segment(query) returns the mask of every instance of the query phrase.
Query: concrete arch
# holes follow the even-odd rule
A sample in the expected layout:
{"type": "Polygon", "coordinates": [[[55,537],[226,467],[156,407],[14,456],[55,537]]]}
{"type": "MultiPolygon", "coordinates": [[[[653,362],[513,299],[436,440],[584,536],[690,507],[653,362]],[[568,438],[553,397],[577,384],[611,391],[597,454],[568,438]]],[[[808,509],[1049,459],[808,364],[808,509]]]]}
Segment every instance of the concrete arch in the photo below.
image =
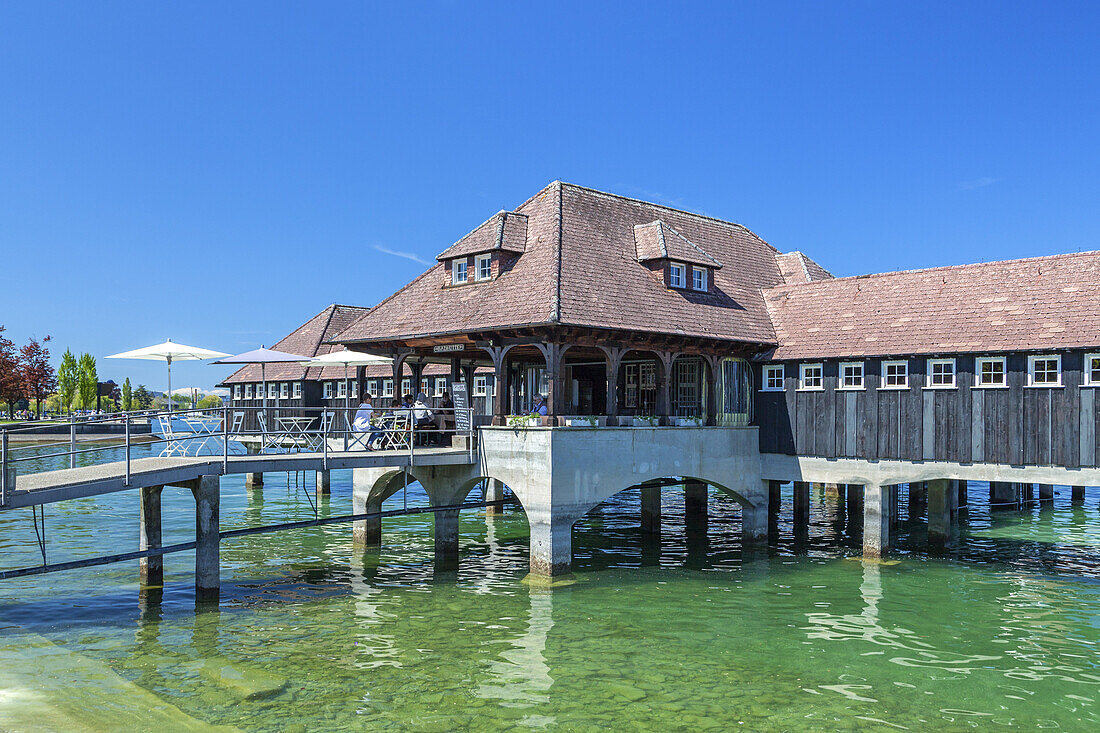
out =
{"type": "Polygon", "coordinates": [[[639,488],[646,488],[647,484],[670,485],[685,485],[693,483],[709,486],[728,496],[741,506],[743,510],[750,512],[767,509],[767,497],[751,500],[742,493],[716,480],[700,476],[666,476],[654,475],[644,479],[616,489],[611,487],[595,496],[588,509],[574,519],[574,522],[587,514],[593,509],[624,492],[639,488]]]}

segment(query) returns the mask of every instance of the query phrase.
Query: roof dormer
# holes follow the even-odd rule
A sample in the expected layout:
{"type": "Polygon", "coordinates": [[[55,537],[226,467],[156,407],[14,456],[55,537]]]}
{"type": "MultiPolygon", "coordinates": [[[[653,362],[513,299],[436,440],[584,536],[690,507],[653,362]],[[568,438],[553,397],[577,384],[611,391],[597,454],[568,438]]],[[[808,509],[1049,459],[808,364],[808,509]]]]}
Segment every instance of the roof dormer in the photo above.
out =
{"type": "Polygon", "coordinates": [[[437,261],[444,261],[481,254],[495,252],[506,252],[521,254],[525,251],[527,232],[527,215],[502,210],[480,225],[437,256],[437,261]]]}
{"type": "Polygon", "coordinates": [[[636,225],[634,231],[636,254],[638,261],[652,271],[666,287],[701,292],[711,292],[714,272],[723,266],[719,262],[663,221],[657,220],[648,224],[636,225]]]}

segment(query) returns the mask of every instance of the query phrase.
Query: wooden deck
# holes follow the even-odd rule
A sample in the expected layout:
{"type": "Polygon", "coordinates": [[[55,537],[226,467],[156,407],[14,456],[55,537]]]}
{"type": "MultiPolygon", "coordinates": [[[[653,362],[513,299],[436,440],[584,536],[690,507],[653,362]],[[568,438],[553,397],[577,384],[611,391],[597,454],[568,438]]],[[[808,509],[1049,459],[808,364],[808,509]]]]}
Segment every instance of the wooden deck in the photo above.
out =
{"type": "Polygon", "coordinates": [[[204,475],[212,475],[386,467],[401,467],[411,465],[460,465],[472,462],[470,450],[460,448],[418,448],[411,457],[408,450],[392,451],[358,451],[319,453],[262,454],[229,456],[224,466],[221,456],[181,457],[156,457],[136,459],[131,462],[130,479],[127,484],[125,462],[117,462],[17,476],[8,502],[0,510],[38,505],[144,487],[162,485],[186,485],[204,475]]]}

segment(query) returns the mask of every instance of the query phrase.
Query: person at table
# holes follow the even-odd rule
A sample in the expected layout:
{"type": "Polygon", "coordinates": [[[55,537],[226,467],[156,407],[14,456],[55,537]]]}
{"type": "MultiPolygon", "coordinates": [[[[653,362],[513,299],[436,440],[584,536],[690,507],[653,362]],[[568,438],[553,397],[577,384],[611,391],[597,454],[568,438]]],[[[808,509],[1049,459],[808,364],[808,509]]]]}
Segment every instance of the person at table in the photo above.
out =
{"type": "Polygon", "coordinates": [[[542,416],[547,416],[548,412],[545,397],[541,394],[537,394],[533,409],[533,413],[542,416]]]}
{"type": "Polygon", "coordinates": [[[372,402],[373,398],[370,393],[364,393],[362,400],[356,412],[352,428],[356,432],[369,432],[365,445],[368,450],[375,450],[375,442],[381,439],[383,435],[382,431],[376,429],[372,424],[374,408],[372,402]]]}
{"type": "MultiPolygon", "coordinates": [[[[422,430],[434,431],[436,426],[433,413],[428,402],[428,398],[424,392],[420,392],[412,406],[412,410],[416,428],[422,430]]],[[[422,432],[420,438],[423,443],[435,442],[435,432],[426,434],[422,432]]]]}

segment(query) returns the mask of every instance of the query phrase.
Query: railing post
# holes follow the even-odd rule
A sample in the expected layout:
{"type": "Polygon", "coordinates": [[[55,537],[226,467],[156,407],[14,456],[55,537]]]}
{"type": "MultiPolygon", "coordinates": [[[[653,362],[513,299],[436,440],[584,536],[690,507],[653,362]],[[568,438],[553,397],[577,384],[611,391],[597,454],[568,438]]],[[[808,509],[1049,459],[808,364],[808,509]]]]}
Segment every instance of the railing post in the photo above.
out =
{"type": "Polygon", "coordinates": [[[128,412],[125,417],[125,480],[124,485],[129,487],[131,475],[131,434],[130,417],[128,412]]]}
{"type": "Polygon", "coordinates": [[[70,468],[75,468],[76,435],[76,428],[75,419],[70,416],[70,468]]]}
{"type": "Polygon", "coordinates": [[[9,441],[7,429],[0,431],[0,506],[6,505],[8,500],[9,482],[9,468],[8,451],[9,441]]]}
{"type": "Polygon", "coordinates": [[[228,472],[228,457],[229,453],[228,449],[229,431],[229,411],[228,404],[224,404],[223,409],[223,476],[228,472]]]}
{"type": "Polygon", "coordinates": [[[409,466],[413,466],[415,438],[416,436],[415,427],[415,410],[410,407],[409,412],[409,466]]]}
{"type": "MultiPolygon", "coordinates": [[[[321,420],[322,426],[321,430],[322,434],[321,436],[323,452],[323,470],[328,471],[328,448],[327,431],[325,431],[324,426],[325,420],[327,416],[324,411],[322,414],[321,420]]],[[[345,453],[346,451],[346,435],[345,437],[345,453]]]]}

